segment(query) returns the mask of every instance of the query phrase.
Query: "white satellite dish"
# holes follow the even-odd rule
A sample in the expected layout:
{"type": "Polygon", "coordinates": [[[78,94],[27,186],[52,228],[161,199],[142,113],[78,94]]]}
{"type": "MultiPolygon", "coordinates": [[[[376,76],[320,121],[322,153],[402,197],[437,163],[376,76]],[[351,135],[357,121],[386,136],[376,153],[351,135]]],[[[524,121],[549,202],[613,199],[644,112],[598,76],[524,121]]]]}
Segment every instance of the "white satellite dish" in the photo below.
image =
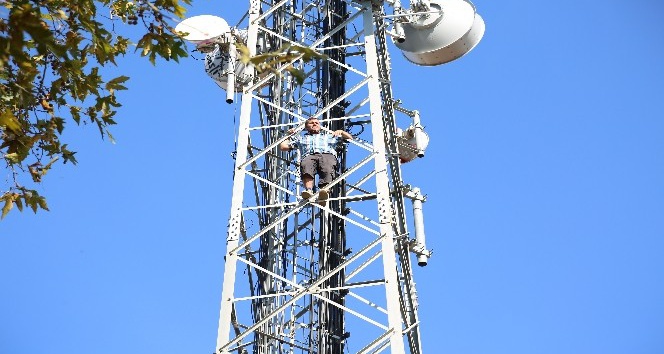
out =
{"type": "Polygon", "coordinates": [[[230,27],[224,19],[213,15],[200,15],[188,18],[179,23],[174,29],[178,32],[183,32],[187,34],[184,39],[198,45],[207,43],[222,36],[226,33],[230,31],[230,27]]]}
{"type": "Polygon", "coordinates": [[[477,14],[474,6],[467,0],[430,0],[431,11],[440,11],[424,16],[413,15],[414,21],[403,24],[403,41],[395,41],[395,45],[400,49],[408,60],[418,65],[429,66],[444,64],[459,58],[467,53],[477,45],[483,36],[485,29],[485,24],[482,18],[477,14]]]}
{"type": "MultiPolygon", "coordinates": [[[[233,93],[240,91],[250,78],[245,75],[245,65],[238,58],[240,54],[235,45],[239,43],[246,45],[249,30],[243,29],[231,28],[225,20],[219,17],[211,15],[199,15],[184,20],[176,26],[175,31],[187,33],[183,38],[195,44],[198,51],[205,53],[204,67],[206,72],[215,82],[218,86],[227,91],[227,103],[233,103],[233,93]],[[223,41],[218,40],[232,32],[232,36],[223,41]]],[[[263,49],[264,45],[259,45],[258,51],[263,49]]],[[[257,76],[262,77],[268,73],[257,76]]]]}

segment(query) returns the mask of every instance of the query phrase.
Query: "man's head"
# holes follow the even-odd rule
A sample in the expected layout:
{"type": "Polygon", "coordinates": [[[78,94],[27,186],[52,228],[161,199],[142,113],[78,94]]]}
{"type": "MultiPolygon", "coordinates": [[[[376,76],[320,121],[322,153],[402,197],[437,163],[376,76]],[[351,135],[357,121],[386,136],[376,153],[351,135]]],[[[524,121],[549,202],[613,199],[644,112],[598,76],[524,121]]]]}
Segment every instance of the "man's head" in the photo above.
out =
{"type": "Polygon", "coordinates": [[[305,122],[305,129],[311,134],[316,134],[320,133],[321,127],[320,128],[320,123],[318,119],[314,117],[309,117],[305,122]]]}

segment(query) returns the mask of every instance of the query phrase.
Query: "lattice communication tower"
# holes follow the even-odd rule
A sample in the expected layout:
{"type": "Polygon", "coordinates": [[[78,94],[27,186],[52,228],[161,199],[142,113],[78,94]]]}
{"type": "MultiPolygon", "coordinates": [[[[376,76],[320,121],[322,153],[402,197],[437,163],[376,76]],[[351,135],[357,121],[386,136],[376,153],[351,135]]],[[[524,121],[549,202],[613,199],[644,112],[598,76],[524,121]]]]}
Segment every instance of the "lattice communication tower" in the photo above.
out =
{"type": "Polygon", "coordinates": [[[190,17],[176,27],[206,56],[205,70],[226,92],[226,102],[239,100],[240,110],[220,314],[216,353],[261,354],[302,353],[331,354],[380,352],[422,354],[418,305],[412,264],[426,265],[431,254],[425,243],[422,206],[426,196],[402,179],[401,167],[406,163],[420,164],[428,141],[417,110],[407,109],[393,96],[388,46],[391,41],[411,63],[428,66],[443,64],[463,56],[477,44],[485,31],[482,19],[468,0],[412,0],[408,9],[400,1],[302,0],[248,0],[249,10],[236,26],[230,26],[222,18],[210,15],[190,17]],[[328,185],[331,194],[325,204],[301,197],[302,188],[297,153],[280,151],[279,144],[302,130],[307,117],[318,117],[325,131],[345,130],[355,137],[337,148],[339,176],[328,185]],[[246,58],[264,55],[267,71],[242,62],[242,52],[246,58]],[[271,61],[269,55],[281,54],[280,60],[271,61]]]}

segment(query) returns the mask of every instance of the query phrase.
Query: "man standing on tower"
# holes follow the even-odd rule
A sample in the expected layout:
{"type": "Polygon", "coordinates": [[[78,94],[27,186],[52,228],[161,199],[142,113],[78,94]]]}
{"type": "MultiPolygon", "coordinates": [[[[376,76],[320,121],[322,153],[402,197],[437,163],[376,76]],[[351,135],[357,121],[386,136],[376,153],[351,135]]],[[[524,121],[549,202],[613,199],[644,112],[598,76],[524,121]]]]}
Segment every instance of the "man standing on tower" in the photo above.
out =
{"type": "MultiPolygon", "coordinates": [[[[315,117],[311,117],[306,120],[305,125],[306,133],[298,137],[292,139],[287,139],[280,144],[280,150],[287,151],[294,149],[299,149],[301,161],[300,162],[300,173],[305,189],[302,193],[302,198],[309,199],[313,194],[314,176],[318,175],[319,179],[318,183],[319,191],[319,203],[324,204],[329,195],[329,191],[325,188],[336,176],[338,162],[336,154],[336,146],[340,139],[352,140],[353,136],[347,132],[342,130],[337,130],[331,133],[321,132],[321,128],[319,120],[315,117]]],[[[287,133],[292,134],[295,129],[289,129],[287,133]]]]}

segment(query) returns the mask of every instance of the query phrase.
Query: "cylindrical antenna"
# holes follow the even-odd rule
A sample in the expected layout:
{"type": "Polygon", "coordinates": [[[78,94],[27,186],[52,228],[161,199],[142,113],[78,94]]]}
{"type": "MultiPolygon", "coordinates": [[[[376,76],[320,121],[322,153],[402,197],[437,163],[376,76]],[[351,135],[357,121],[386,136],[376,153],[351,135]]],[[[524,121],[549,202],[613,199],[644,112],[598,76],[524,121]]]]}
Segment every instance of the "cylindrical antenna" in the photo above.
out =
{"type": "Polygon", "coordinates": [[[394,24],[394,34],[393,36],[395,40],[399,43],[403,43],[405,40],[405,36],[404,32],[403,25],[401,22],[395,21],[394,24]]]}
{"type": "Polygon", "coordinates": [[[413,207],[413,213],[415,230],[416,252],[419,266],[426,266],[428,262],[429,254],[426,248],[426,243],[424,227],[423,212],[423,207],[422,196],[419,188],[416,187],[412,190],[416,197],[412,199],[413,207]]]}
{"type": "Polygon", "coordinates": [[[227,77],[226,98],[226,102],[230,104],[234,102],[235,86],[235,82],[236,76],[235,71],[236,67],[237,53],[233,35],[231,33],[229,40],[229,59],[227,77]]]}
{"type": "Polygon", "coordinates": [[[420,118],[419,111],[415,110],[413,116],[413,122],[414,134],[416,146],[416,152],[418,157],[420,158],[424,157],[424,151],[428,143],[428,139],[424,134],[423,128],[420,122],[420,118]]]}

